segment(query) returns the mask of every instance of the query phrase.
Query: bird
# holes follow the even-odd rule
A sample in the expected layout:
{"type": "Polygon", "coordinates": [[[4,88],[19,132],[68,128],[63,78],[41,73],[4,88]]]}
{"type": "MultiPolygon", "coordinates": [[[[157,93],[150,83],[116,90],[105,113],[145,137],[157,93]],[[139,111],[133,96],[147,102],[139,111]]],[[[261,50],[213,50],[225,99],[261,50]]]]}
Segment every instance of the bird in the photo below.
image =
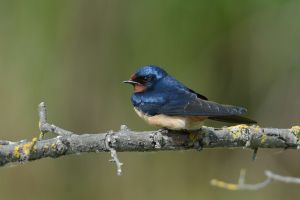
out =
{"type": "Polygon", "coordinates": [[[153,65],[147,65],[140,68],[127,80],[122,82],[133,85],[133,93],[131,97],[131,101],[138,116],[145,120],[148,124],[172,130],[195,130],[200,129],[203,125],[203,121],[207,119],[231,123],[256,124],[254,120],[241,116],[242,115],[247,112],[247,109],[239,106],[227,105],[209,101],[207,97],[194,91],[183,84],[170,75],[163,68],[153,65]]]}

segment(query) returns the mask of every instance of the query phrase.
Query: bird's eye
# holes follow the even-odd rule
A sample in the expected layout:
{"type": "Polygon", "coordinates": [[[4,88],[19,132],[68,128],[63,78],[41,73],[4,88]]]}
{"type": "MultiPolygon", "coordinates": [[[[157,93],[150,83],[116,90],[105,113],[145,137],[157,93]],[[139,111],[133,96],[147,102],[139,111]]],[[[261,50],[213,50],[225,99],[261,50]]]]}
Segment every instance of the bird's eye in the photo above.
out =
{"type": "Polygon", "coordinates": [[[135,81],[140,82],[138,83],[144,84],[149,82],[152,81],[153,77],[151,76],[140,76],[136,78],[135,81]]]}
{"type": "Polygon", "coordinates": [[[143,79],[145,82],[148,82],[152,80],[152,77],[150,76],[144,76],[143,79]]]}

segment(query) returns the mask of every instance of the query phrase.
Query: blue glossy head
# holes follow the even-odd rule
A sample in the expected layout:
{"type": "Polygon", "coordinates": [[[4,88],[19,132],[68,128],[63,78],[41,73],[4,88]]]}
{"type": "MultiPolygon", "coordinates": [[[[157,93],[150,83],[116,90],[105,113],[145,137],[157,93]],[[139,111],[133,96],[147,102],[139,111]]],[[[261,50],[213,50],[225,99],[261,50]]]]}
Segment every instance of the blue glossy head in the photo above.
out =
{"type": "Polygon", "coordinates": [[[141,68],[137,70],[135,74],[132,75],[128,81],[124,81],[124,83],[128,83],[133,85],[134,87],[134,91],[137,92],[142,92],[153,87],[159,80],[167,76],[168,75],[166,71],[161,68],[157,66],[152,65],[148,65],[148,66],[141,67],[141,68]]]}

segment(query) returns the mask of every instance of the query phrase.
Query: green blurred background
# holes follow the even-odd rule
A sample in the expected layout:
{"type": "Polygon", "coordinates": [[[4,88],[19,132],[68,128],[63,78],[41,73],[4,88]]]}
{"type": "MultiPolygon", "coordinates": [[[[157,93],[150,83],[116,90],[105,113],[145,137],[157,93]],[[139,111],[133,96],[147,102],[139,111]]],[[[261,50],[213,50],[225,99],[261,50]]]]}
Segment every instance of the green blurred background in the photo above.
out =
{"type": "MultiPolygon", "coordinates": [[[[24,1],[0,0],[0,115],[1,139],[14,140],[29,139],[38,135],[37,104],[45,100],[49,110],[49,120],[57,125],[76,132],[102,132],[113,129],[117,131],[122,123],[135,130],[154,130],[137,117],[132,108],[130,101],[131,88],[122,84],[138,67],[148,64],[155,64],[163,67],[170,73],[190,87],[216,101],[230,104],[243,105],[249,109],[248,116],[259,121],[261,126],[282,127],[289,127],[300,123],[300,94],[299,90],[300,60],[300,1],[264,0],[191,1],[171,0],[134,1],[96,0],[30,0],[24,1]]],[[[90,199],[181,199],[285,199],[292,198],[297,199],[300,194],[300,186],[280,183],[275,183],[262,190],[254,192],[245,191],[233,192],[220,189],[210,186],[209,181],[213,178],[236,182],[241,168],[247,169],[247,182],[256,182],[264,180],[263,172],[267,169],[285,175],[300,176],[300,163],[299,152],[288,150],[259,150],[256,162],[251,161],[252,152],[245,150],[215,149],[206,149],[201,152],[120,153],[119,157],[124,163],[124,175],[120,177],[116,176],[115,166],[107,161],[111,158],[109,153],[88,154],[43,160],[0,169],[0,188],[1,199],[61,200],[90,199]]]]}

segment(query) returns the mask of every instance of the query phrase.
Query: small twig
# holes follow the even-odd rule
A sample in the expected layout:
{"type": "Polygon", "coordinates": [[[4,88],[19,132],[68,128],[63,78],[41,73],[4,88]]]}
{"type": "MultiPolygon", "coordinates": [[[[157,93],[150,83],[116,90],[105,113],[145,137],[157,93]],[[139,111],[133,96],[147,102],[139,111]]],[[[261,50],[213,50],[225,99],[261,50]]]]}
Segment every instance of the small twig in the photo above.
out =
{"type": "Polygon", "coordinates": [[[300,178],[287,176],[284,176],[272,173],[272,172],[267,170],[266,172],[265,170],[265,175],[271,179],[277,181],[288,183],[296,184],[300,184],[300,178]]]}
{"type": "Polygon", "coordinates": [[[239,178],[238,183],[240,185],[245,184],[245,182],[246,170],[245,169],[241,169],[239,178]]]}
{"type": "Polygon", "coordinates": [[[252,161],[255,161],[257,157],[258,148],[254,148],[252,156],[252,161]]]}
{"type": "Polygon", "coordinates": [[[263,188],[270,184],[273,181],[285,182],[286,183],[300,184],[300,178],[285,176],[279,175],[267,170],[265,173],[266,177],[267,177],[265,181],[259,183],[253,184],[246,184],[245,181],[245,170],[241,170],[239,179],[238,184],[230,183],[229,183],[215,179],[211,180],[211,184],[214,186],[225,189],[230,190],[258,190],[263,188]]]}
{"type": "MultiPolygon", "coordinates": [[[[77,135],[73,133],[73,132],[65,130],[52,124],[48,124],[47,121],[47,110],[44,102],[41,102],[38,107],[39,119],[39,127],[41,132],[40,139],[40,141],[47,132],[52,132],[60,136],[59,138],[60,139],[60,137],[66,137],[74,135],[77,135]]],[[[112,143],[114,142],[112,134],[114,133],[112,131],[108,133],[105,138],[105,144],[107,149],[111,152],[111,156],[112,158],[110,161],[114,162],[116,164],[117,168],[117,175],[122,175],[122,171],[121,166],[124,164],[119,161],[116,150],[112,147],[112,143]]],[[[123,126],[120,128],[125,130],[124,126],[123,126]]],[[[59,139],[58,141],[61,142],[59,139]]]]}
{"type": "Polygon", "coordinates": [[[113,138],[113,133],[111,130],[106,136],[105,142],[106,148],[110,151],[112,159],[110,161],[115,163],[117,168],[117,175],[120,176],[122,175],[122,168],[123,162],[122,164],[118,158],[116,150],[112,147],[112,144],[116,141],[113,138]]]}
{"type": "Polygon", "coordinates": [[[40,136],[40,140],[42,139],[44,135],[48,132],[51,132],[56,134],[60,136],[69,136],[74,135],[74,133],[70,131],[65,130],[59,127],[52,124],[49,124],[47,121],[47,110],[44,102],[41,102],[38,107],[39,119],[39,128],[41,132],[40,136]]]}

